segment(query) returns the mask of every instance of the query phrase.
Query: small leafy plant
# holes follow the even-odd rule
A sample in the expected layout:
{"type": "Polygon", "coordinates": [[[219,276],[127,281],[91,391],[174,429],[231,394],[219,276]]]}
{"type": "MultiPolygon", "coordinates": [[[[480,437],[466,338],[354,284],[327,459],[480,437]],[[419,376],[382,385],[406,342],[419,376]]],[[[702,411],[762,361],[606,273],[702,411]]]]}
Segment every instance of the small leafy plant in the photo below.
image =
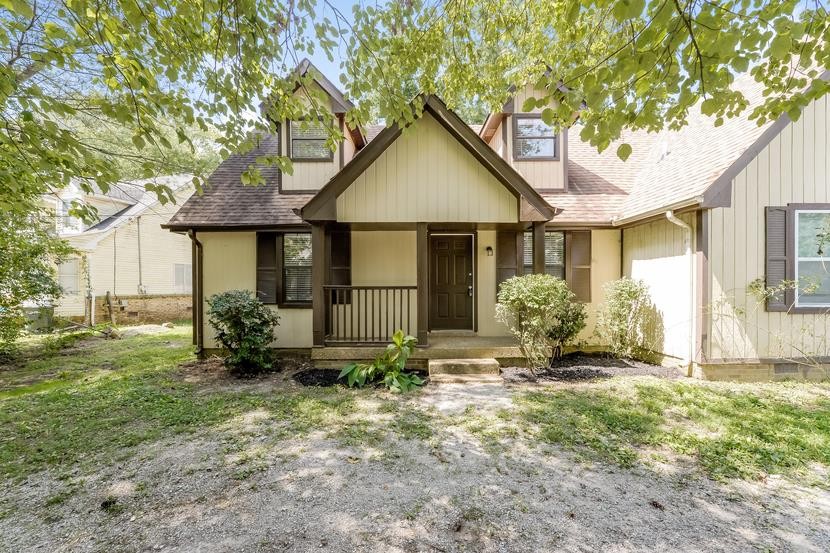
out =
{"type": "Polygon", "coordinates": [[[496,307],[496,318],[505,324],[518,341],[521,350],[531,371],[549,366],[552,361],[560,356],[562,347],[574,339],[585,326],[586,313],[584,305],[576,300],[565,281],[547,274],[531,274],[511,278],[501,284],[498,295],[498,303],[496,307]]]}
{"type": "Polygon", "coordinates": [[[279,323],[279,316],[266,306],[249,291],[232,290],[211,296],[208,300],[209,310],[209,321],[215,331],[216,340],[226,348],[229,354],[225,361],[232,370],[243,372],[258,372],[272,368],[273,356],[269,346],[274,339],[274,330],[279,323]]]}
{"type": "Polygon", "coordinates": [[[369,383],[382,379],[385,386],[394,392],[408,392],[423,384],[423,380],[416,374],[405,372],[406,364],[412,353],[417,342],[415,337],[404,334],[402,330],[397,330],[392,337],[392,343],[388,345],[384,353],[377,357],[373,363],[351,363],[343,368],[338,378],[345,379],[348,387],[362,387],[369,383]]]}
{"type": "Polygon", "coordinates": [[[655,354],[662,348],[662,322],[652,302],[647,284],[642,280],[625,277],[605,284],[605,301],[598,314],[596,333],[601,342],[607,344],[611,353],[619,357],[628,357],[648,361],[656,361],[655,354]]]}

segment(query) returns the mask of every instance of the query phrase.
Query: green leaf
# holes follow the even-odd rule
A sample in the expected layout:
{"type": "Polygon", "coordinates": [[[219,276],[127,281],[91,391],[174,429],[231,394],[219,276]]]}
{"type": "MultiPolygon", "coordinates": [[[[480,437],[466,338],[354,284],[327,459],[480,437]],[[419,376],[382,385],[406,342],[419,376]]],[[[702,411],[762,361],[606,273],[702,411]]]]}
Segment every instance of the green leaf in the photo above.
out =
{"type": "Polygon", "coordinates": [[[621,160],[626,161],[630,156],[632,152],[632,146],[627,143],[622,143],[617,149],[617,155],[621,160]]]}

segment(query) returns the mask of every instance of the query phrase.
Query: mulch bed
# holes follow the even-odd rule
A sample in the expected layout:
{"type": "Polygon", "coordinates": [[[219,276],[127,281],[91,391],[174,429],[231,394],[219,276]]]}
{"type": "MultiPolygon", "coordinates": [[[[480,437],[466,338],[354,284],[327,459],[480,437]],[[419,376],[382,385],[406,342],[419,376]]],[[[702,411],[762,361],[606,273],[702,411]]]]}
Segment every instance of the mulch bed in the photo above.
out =
{"type": "Polygon", "coordinates": [[[330,369],[308,368],[294,373],[291,377],[294,381],[304,386],[317,387],[321,387],[332,386],[338,384],[338,376],[341,371],[334,369],[330,369]]]}
{"type": "Polygon", "coordinates": [[[537,372],[535,377],[528,368],[514,367],[502,368],[502,377],[507,383],[560,382],[586,381],[610,378],[617,376],[652,376],[669,379],[678,379],[684,376],[677,370],[629,359],[618,359],[602,354],[593,355],[582,353],[577,353],[564,356],[555,362],[554,366],[537,372]]]}

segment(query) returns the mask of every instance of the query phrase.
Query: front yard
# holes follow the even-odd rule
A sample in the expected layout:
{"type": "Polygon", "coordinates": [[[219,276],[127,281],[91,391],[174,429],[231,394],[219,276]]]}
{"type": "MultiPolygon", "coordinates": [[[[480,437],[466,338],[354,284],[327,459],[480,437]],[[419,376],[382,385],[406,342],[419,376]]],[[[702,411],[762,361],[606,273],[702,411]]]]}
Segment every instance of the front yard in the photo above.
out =
{"type": "Polygon", "coordinates": [[[254,380],[230,378],[216,361],[197,363],[190,352],[189,328],[180,328],[116,340],[90,338],[35,350],[0,371],[0,532],[9,551],[540,551],[637,550],[830,551],[830,384],[718,384],[640,376],[541,384],[514,382],[501,386],[433,385],[403,397],[379,389],[349,390],[339,386],[304,387],[292,376],[301,365],[254,380]]]}

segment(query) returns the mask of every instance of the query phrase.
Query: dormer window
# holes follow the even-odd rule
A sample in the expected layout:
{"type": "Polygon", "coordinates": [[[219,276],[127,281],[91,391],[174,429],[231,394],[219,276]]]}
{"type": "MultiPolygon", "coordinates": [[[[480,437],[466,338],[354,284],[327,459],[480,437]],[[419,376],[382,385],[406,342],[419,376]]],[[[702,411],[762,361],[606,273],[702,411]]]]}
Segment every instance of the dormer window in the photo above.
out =
{"type": "Polygon", "coordinates": [[[515,114],[513,118],[513,159],[517,161],[559,161],[558,137],[553,128],[541,119],[541,115],[533,114],[515,114]]]}
{"type": "Polygon", "coordinates": [[[333,153],[326,143],[329,135],[324,122],[319,120],[300,120],[298,121],[290,121],[288,128],[289,155],[292,161],[307,162],[329,162],[333,160],[333,153]]]}

